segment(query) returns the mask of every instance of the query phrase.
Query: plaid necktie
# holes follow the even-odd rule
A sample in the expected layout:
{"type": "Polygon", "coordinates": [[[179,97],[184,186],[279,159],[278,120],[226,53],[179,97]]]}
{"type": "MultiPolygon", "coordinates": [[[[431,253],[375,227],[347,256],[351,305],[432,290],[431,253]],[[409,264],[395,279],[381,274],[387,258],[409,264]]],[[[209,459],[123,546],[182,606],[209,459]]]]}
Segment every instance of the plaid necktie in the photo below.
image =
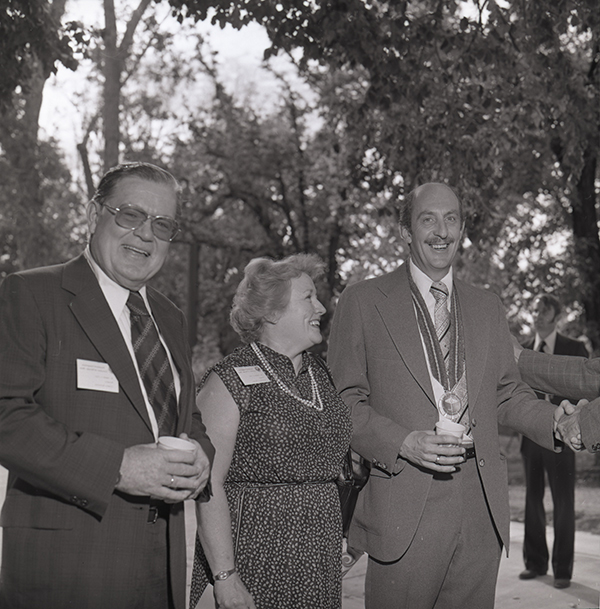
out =
{"type": "Polygon", "coordinates": [[[436,334],[440,345],[446,369],[448,371],[451,336],[450,329],[450,313],[447,306],[448,292],[446,285],[442,282],[433,282],[431,286],[430,291],[435,299],[434,320],[436,334]]]}
{"type": "Polygon", "coordinates": [[[127,303],[130,313],[132,342],[141,377],[158,424],[159,435],[174,435],[176,430],[177,404],[173,375],[165,349],[159,338],[157,330],[151,317],[139,292],[131,291],[127,303]]]}

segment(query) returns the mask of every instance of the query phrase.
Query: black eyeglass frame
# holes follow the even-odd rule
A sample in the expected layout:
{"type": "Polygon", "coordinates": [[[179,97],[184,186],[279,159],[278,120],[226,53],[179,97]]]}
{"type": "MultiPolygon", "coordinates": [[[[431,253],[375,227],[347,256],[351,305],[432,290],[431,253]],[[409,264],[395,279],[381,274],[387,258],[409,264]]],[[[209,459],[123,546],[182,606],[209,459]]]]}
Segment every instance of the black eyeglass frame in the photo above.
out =
{"type": "Polygon", "coordinates": [[[133,231],[138,229],[143,226],[149,218],[151,221],[151,228],[154,235],[160,240],[168,242],[172,242],[180,231],[179,223],[173,218],[166,216],[155,216],[148,214],[140,208],[128,205],[122,208],[113,207],[104,202],[103,201],[102,206],[106,207],[114,216],[116,224],[122,228],[133,231]],[[118,221],[120,213],[127,211],[127,210],[131,210],[145,216],[144,220],[136,227],[125,226],[118,221]],[[158,220],[166,220],[173,224],[172,234],[170,238],[166,239],[157,234],[154,223],[158,220]]]}

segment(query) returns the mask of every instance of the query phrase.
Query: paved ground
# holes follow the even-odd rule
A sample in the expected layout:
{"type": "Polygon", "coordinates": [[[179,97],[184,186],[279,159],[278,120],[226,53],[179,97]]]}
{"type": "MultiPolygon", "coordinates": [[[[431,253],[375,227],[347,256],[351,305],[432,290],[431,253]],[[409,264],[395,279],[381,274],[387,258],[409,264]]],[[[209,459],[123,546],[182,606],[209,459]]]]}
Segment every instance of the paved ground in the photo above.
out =
{"type": "MultiPolygon", "coordinates": [[[[514,521],[511,525],[511,551],[509,557],[503,556],[501,564],[497,589],[495,609],[598,609],[600,597],[600,535],[577,531],[576,536],[576,552],[573,581],[571,587],[565,590],[556,590],[553,586],[553,576],[549,575],[530,581],[520,581],[517,576],[523,568],[522,553],[523,525],[514,521]]],[[[345,577],[343,584],[343,609],[364,609],[364,598],[363,589],[367,558],[364,555],[345,577]]],[[[186,510],[188,525],[188,565],[191,566],[194,537],[194,519],[193,510],[186,510]]],[[[197,609],[214,609],[212,598],[212,588],[208,588],[197,609]]],[[[0,504],[5,499],[6,472],[0,467],[0,504]]],[[[548,529],[548,542],[552,544],[552,531],[548,529]]]]}
{"type": "MultiPolygon", "coordinates": [[[[576,533],[576,554],[573,579],[571,587],[565,590],[556,590],[553,586],[553,579],[551,575],[528,581],[518,580],[518,574],[523,570],[522,555],[523,524],[512,522],[511,527],[511,549],[509,557],[503,556],[501,563],[497,588],[495,609],[595,609],[599,607],[600,573],[600,536],[582,532],[576,533]]],[[[363,556],[344,579],[343,592],[343,609],[364,609],[363,585],[367,558],[363,556]]],[[[551,532],[548,530],[548,539],[551,544],[551,532]]]]}
{"type": "MultiPolygon", "coordinates": [[[[576,532],[576,552],[573,581],[571,587],[565,590],[558,590],[553,587],[553,579],[551,575],[528,581],[519,580],[518,575],[523,569],[522,555],[523,523],[512,522],[511,527],[511,541],[510,556],[502,558],[497,588],[495,609],[595,609],[599,608],[600,572],[600,536],[582,532],[576,532]]],[[[367,557],[363,556],[344,578],[342,609],[364,609],[364,577],[366,569],[367,557]]],[[[210,586],[202,598],[197,609],[215,609],[210,586]]],[[[548,542],[552,544],[552,531],[548,529],[548,542]]]]}

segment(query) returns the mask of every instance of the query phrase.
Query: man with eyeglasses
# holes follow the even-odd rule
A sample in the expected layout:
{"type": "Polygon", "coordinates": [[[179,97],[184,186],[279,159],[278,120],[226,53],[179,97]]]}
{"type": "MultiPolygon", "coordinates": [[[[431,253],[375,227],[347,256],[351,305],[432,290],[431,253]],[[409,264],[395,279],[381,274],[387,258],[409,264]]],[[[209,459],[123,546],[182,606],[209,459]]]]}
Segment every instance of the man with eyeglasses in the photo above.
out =
{"type": "Polygon", "coordinates": [[[0,608],[5,609],[87,609],[184,609],[186,568],[184,500],[204,498],[214,451],[194,403],[194,385],[185,319],[180,309],[146,283],[163,267],[170,243],[178,231],[176,181],[168,172],[148,163],[128,163],[110,169],[103,178],[87,210],[91,238],[83,254],[67,263],[9,275],[0,287],[0,463],[9,470],[7,494],[2,512],[3,548],[0,582],[0,608]],[[189,450],[167,450],[156,443],[160,436],[176,436],[190,440],[189,450]]]}

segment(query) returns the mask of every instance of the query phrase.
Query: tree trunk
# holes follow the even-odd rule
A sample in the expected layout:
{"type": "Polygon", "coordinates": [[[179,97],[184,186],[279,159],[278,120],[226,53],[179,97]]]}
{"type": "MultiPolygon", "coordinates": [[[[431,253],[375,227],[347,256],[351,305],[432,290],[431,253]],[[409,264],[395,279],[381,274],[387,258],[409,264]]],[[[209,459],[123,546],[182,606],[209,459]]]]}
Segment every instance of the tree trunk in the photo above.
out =
{"type": "Polygon", "coordinates": [[[104,58],[102,67],[104,78],[103,128],[104,132],[104,172],[118,163],[119,159],[120,126],[119,116],[122,62],[117,44],[116,18],[113,0],[104,0],[105,21],[104,38],[104,58]]]}
{"type": "Polygon", "coordinates": [[[151,0],[141,0],[127,24],[126,30],[120,45],[117,41],[117,30],[114,0],[104,0],[105,21],[104,40],[104,58],[102,69],[105,81],[104,86],[103,126],[105,144],[104,151],[104,172],[119,163],[120,125],[119,115],[120,107],[121,89],[123,81],[122,75],[125,68],[125,59],[128,55],[133,41],[134,32],[151,0]]]}
{"type": "Polygon", "coordinates": [[[600,244],[596,206],[595,181],[598,160],[596,147],[590,141],[584,153],[584,165],[576,185],[577,196],[572,205],[573,232],[575,239],[575,247],[583,281],[583,302],[590,339],[597,350],[600,345],[600,244]]]}
{"type": "MultiPolygon", "coordinates": [[[[45,70],[38,58],[32,57],[32,75],[27,88],[27,93],[15,98],[12,112],[3,118],[0,133],[0,144],[4,150],[17,185],[15,189],[13,207],[17,255],[14,265],[15,269],[24,269],[48,263],[45,246],[49,238],[44,231],[44,220],[43,216],[44,200],[41,188],[41,179],[38,163],[39,148],[38,143],[39,118],[43,97],[43,90],[51,70],[45,70]]],[[[64,13],[66,0],[54,0],[49,10],[52,18],[58,25],[64,13]]]]}

